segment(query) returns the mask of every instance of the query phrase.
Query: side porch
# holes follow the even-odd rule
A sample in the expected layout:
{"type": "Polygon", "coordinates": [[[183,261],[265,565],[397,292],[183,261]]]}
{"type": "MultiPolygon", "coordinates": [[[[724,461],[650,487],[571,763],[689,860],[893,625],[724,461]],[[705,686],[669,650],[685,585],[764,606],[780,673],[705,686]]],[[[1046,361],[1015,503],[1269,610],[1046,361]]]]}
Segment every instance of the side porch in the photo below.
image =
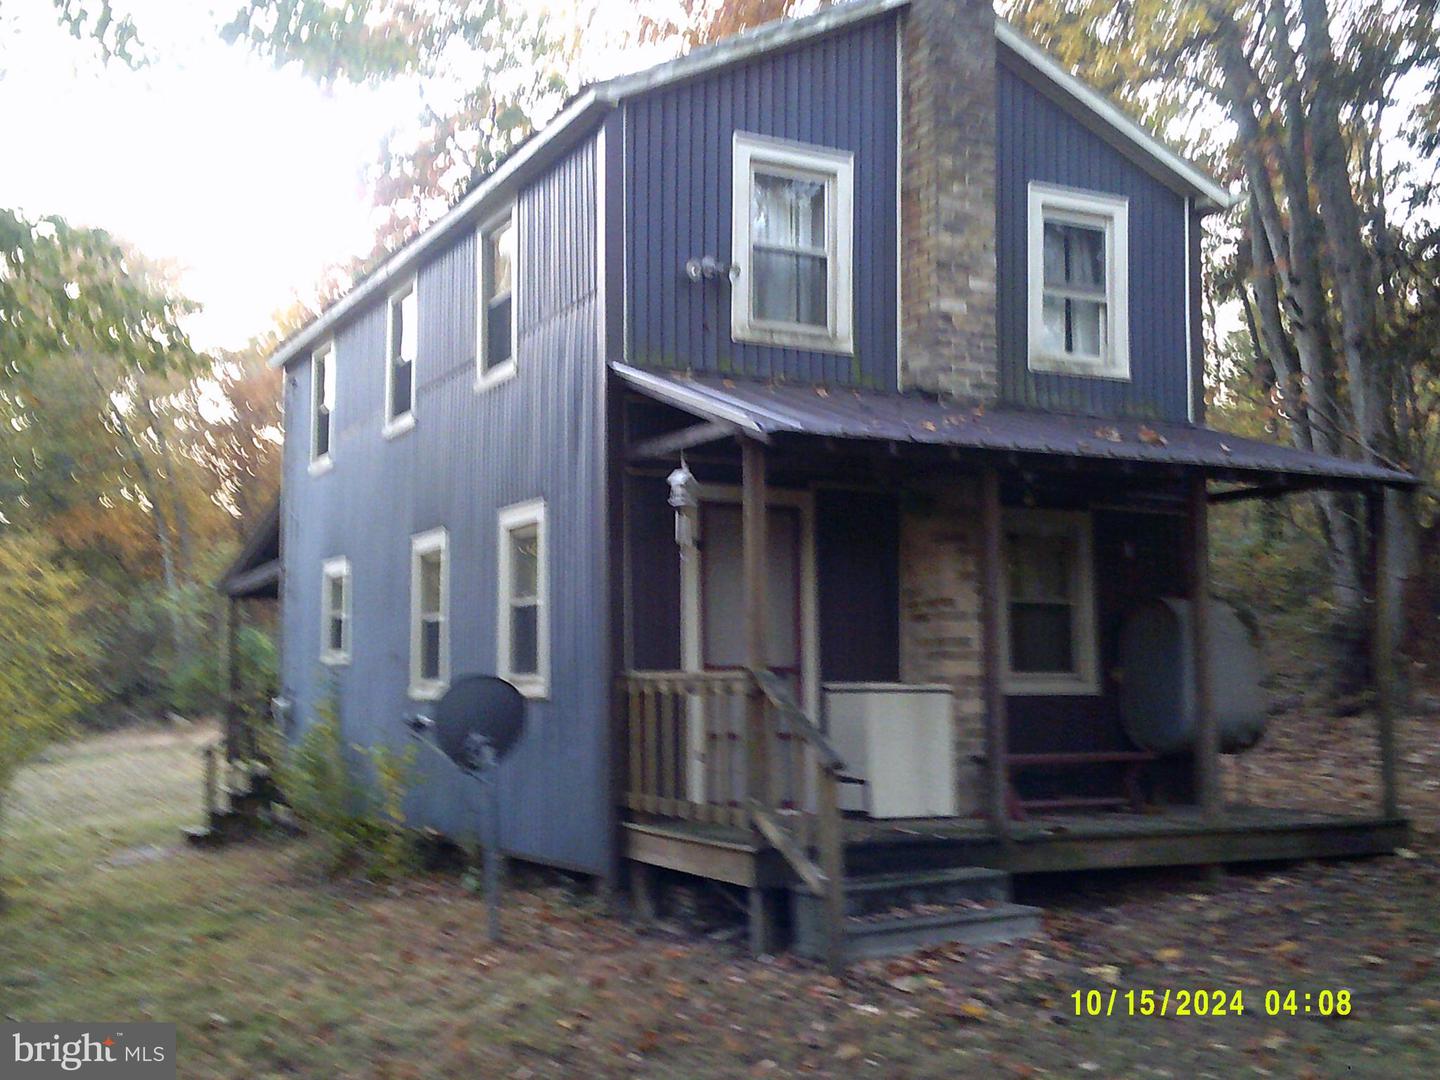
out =
{"type": "Polygon", "coordinates": [[[617,371],[627,391],[624,541],[625,662],[617,687],[622,851],[643,907],[654,867],[747,888],[754,947],[769,948],[786,894],[818,918],[827,958],[841,964],[858,898],[879,881],[906,877],[906,896],[977,870],[1016,874],[1353,856],[1391,851],[1406,840],[1395,779],[1389,590],[1374,588],[1378,803],[1341,814],[1247,803],[1222,791],[1222,753],[1240,753],[1260,736],[1264,714],[1228,689],[1246,663],[1243,631],[1209,594],[1208,514],[1211,504],[1326,486],[1361,494],[1369,510],[1376,582],[1386,573],[1385,501],[1406,475],[1190,428],[960,408],[921,398],[617,371]]]}

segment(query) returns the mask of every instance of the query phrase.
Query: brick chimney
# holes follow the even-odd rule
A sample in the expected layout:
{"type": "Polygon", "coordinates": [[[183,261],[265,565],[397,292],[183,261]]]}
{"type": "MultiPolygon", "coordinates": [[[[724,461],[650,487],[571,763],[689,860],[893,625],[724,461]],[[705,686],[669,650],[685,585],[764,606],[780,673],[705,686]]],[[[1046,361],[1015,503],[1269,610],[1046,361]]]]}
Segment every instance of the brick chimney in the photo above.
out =
{"type": "Polygon", "coordinates": [[[902,355],[899,385],[960,399],[986,401],[997,397],[995,205],[996,149],[996,53],[991,0],[913,0],[904,13],[901,216],[902,355]]]}

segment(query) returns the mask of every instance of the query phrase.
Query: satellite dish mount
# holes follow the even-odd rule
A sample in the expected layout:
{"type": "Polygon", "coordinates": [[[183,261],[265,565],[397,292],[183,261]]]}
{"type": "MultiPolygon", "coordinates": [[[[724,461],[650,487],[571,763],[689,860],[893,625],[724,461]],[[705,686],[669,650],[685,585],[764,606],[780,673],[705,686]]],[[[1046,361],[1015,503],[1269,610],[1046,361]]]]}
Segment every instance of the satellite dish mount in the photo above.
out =
{"type": "Polygon", "coordinates": [[[434,716],[412,715],[404,718],[413,735],[459,768],[484,791],[486,804],[484,836],[484,889],[487,901],[489,938],[493,941],[500,941],[499,909],[501,886],[501,840],[498,765],[511,752],[524,731],[525,699],[513,685],[495,676],[469,675],[456,679],[435,707],[434,716]]]}

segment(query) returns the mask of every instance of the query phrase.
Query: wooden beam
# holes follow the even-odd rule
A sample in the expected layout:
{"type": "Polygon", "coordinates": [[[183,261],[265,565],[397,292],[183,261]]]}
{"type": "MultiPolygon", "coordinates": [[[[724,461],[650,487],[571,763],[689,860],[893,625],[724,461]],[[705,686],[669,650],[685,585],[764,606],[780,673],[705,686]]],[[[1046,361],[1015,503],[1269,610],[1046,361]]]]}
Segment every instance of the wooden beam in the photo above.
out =
{"type": "Polygon", "coordinates": [[[981,598],[983,673],[986,751],[988,770],[988,816],[995,834],[1003,840],[1008,839],[1010,831],[1009,806],[1008,722],[1001,666],[1003,653],[1001,638],[1003,590],[1003,538],[999,472],[991,465],[981,475],[981,598]]]}
{"type": "Polygon", "coordinates": [[[228,600],[227,607],[225,646],[226,654],[226,687],[224,737],[226,761],[231,763],[243,757],[240,742],[240,672],[239,657],[240,601],[233,597],[228,600]]]}
{"type": "Polygon", "coordinates": [[[1273,483],[1233,488],[1209,494],[1208,501],[1212,504],[1221,504],[1259,498],[1272,498],[1314,489],[1323,485],[1317,483],[1273,483]]]}
{"type": "MultiPolygon", "coordinates": [[[[767,536],[767,491],[765,450],[759,442],[745,437],[742,441],[742,517],[744,614],[747,664],[752,671],[763,671],[768,665],[766,634],[767,536]]],[[[757,680],[747,691],[747,798],[765,808],[770,808],[770,768],[768,726],[766,722],[766,698],[757,680]]]]}
{"type": "Polygon", "coordinates": [[[1206,818],[1217,818],[1221,812],[1219,731],[1211,693],[1210,584],[1207,486],[1204,475],[1197,472],[1191,477],[1189,488],[1191,632],[1192,665],[1194,681],[1195,718],[1194,759],[1197,800],[1206,818]]]}
{"type": "Polygon", "coordinates": [[[782,854],[811,893],[824,898],[830,881],[823,869],[811,860],[789,833],[766,809],[752,800],[750,806],[754,821],[761,835],[782,854]]]}
{"type": "Polygon", "coordinates": [[[1376,698],[1377,732],[1381,786],[1381,813],[1387,820],[1400,817],[1395,716],[1394,640],[1396,625],[1395,584],[1392,580],[1394,545],[1388,520],[1390,516],[1386,491],[1382,487],[1368,491],[1366,500],[1370,528],[1373,566],[1371,576],[1373,595],[1372,672],[1376,698]]]}
{"type": "Polygon", "coordinates": [[[719,420],[695,425],[638,441],[631,445],[625,453],[629,461],[644,461],[669,458],[684,450],[704,445],[735,435],[738,430],[732,425],[719,420]]]}

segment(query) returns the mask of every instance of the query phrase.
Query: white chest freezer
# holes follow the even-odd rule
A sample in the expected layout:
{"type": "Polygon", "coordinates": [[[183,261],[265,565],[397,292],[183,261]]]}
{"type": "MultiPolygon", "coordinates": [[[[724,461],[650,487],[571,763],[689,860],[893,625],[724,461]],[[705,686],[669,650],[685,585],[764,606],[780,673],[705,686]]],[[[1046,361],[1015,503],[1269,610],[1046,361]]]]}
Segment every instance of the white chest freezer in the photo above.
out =
{"type": "Polygon", "coordinates": [[[829,683],[824,686],[826,722],[830,741],[847,765],[847,772],[863,779],[865,784],[840,786],[841,809],[864,812],[877,819],[958,815],[957,781],[951,688],[943,685],[909,685],[890,683],[829,683]]]}

